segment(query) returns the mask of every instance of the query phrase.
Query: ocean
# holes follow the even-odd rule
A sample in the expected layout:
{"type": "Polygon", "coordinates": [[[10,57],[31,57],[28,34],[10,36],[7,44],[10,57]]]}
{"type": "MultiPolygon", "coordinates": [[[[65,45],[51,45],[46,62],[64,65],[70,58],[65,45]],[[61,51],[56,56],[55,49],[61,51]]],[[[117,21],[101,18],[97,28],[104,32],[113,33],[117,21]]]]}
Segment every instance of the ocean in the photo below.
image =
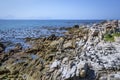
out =
{"type": "Polygon", "coordinates": [[[27,37],[31,38],[35,38],[48,36],[52,34],[56,34],[57,36],[61,36],[64,31],[65,33],[65,30],[60,30],[61,27],[71,27],[75,25],[91,24],[96,23],[103,21],[104,20],[0,20],[0,42],[8,42],[12,43],[12,45],[17,43],[21,43],[22,45],[26,47],[26,45],[24,41],[24,38],[28,38],[27,37]]]}

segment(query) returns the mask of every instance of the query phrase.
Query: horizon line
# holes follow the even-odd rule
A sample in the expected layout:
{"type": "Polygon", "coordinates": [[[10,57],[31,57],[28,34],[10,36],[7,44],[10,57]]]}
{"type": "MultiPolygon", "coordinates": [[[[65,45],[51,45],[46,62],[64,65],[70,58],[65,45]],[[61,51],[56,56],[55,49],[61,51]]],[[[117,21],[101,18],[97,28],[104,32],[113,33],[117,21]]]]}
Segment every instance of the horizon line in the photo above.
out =
{"type": "Polygon", "coordinates": [[[9,19],[0,19],[1,20],[120,20],[120,19],[31,19],[33,18],[29,19],[18,19],[20,18],[16,19],[11,19],[13,18],[9,19]]]}

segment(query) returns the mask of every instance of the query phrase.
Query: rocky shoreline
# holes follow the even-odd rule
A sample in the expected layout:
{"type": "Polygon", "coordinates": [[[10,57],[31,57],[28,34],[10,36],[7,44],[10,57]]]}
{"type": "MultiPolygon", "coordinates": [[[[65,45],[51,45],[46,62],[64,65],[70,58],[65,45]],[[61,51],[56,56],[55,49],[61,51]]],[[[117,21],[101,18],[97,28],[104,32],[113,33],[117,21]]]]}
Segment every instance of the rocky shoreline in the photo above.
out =
{"type": "Polygon", "coordinates": [[[120,21],[118,20],[114,20],[110,21],[106,21],[92,25],[92,27],[87,27],[86,25],[82,26],[76,25],[70,28],[66,28],[67,32],[64,33],[64,36],[58,36],[54,35],[54,34],[48,37],[31,39],[33,38],[26,38],[26,43],[27,43],[33,46],[29,48],[24,50],[23,50],[21,44],[16,44],[15,48],[10,50],[6,54],[5,49],[6,48],[3,43],[0,43],[0,80],[120,80],[120,21]]]}

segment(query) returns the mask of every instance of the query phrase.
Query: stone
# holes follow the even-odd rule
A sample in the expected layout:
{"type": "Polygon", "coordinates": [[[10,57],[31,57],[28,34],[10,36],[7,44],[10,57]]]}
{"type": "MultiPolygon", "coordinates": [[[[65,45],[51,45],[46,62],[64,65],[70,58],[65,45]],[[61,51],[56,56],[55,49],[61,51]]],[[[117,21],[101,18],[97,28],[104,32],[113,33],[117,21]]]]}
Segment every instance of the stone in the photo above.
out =
{"type": "Polygon", "coordinates": [[[57,38],[58,37],[54,34],[53,34],[46,39],[48,40],[56,40],[57,38]]]}
{"type": "Polygon", "coordinates": [[[93,37],[98,36],[99,32],[98,30],[94,30],[92,34],[93,37]]]}
{"type": "Polygon", "coordinates": [[[29,48],[25,50],[25,53],[37,53],[38,51],[38,49],[29,48]]]}
{"type": "Polygon", "coordinates": [[[9,73],[11,72],[7,69],[5,69],[1,70],[0,68],[0,75],[9,73]]]}
{"type": "Polygon", "coordinates": [[[15,46],[15,50],[22,50],[22,45],[19,43],[18,42],[15,46]]]}
{"type": "Polygon", "coordinates": [[[62,63],[64,64],[68,61],[68,57],[64,57],[66,58],[63,58],[62,63]]]}
{"type": "Polygon", "coordinates": [[[46,62],[47,61],[51,61],[54,60],[54,59],[56,55],[54,53],[52,54],[47,54],[45,57],[46,62]]]}
{"type": "Polygon", "coordinates": [[[60,65],[60,61],[55,60],[50,67],[51,68],[56,68],[60,65]]]}
{"type": "Polygon", "coordinates": [[[13,70],[11,74],[14,75],[18,74],[20,72],[17,70],[13,70]]]}
{"type": "Polygon", "coordinates": [[[5,45],[1,43],[0,44],[0,53],[4,51],[5,49],[5,45]]]}
{"type": "Polygon", "coordinates": [[[115,41],[116,42],[120,43],[120,37],[114,37],[115,41]]]}
{"type": "Polygon", "coordinates": [[[79,25],[74,25],[73,28],[79,28],[79,25]]]}
{"type": "Polygon", "coordinates": [[[14,48],[9,51],[9,53],[14,53],[22,51],[22,45],[19,43],[17,43],[14,48]]]}
{"type": "MultiPolygon", "coordinates": [[[[113,21],[114,22],[109,21],[111,22],[99,23],[101,24],[92,25],[90,29],[90,27],[84,28],[80,28],[78,24],[73,27],[69,28],[64,37],[59,37],[55,35],[54,34],[48,37],[42,38],[28,39],[28,44],[29,42],[32,46],[30,49],[23,51],[21,45],[17,44],[15,49],[19,51],[12,55],[4,54],[0,54],[0,61],[1,65],[0,66],[5,66],[8,70],[8,72],[3,70],[7,70],[3,68],[0,72],[1,75],[7,75],[4,77],[12,78],[16,80],[19,79],[20,76],[26,80],[74,80],[104,80],[109,79],[114,80],[112,79],[118,80],[120,79],[119,76],[120,76],[118,72],[120,64],[119,53],[120,55],[120,44],[116,41],[120,39],[118,39],[114,42],[108,43],[110,42],[106,42],[101,38],[99,37],[105,34],[104,27],[108,26],[112,26],[118,25],[113,21]],[[29,55],[33,54],[40,57],[33,59],[29,55]],[[99,74],[101,75],[96,78],[96,75],[99,74]],[[103,25],[106,23],[110,23],[105,26],[103,25]],[[116,73],[111,75],[110,77],[110,73],[116,73]],[[107,71],[110,71],[109,75],[107,71]],[[98,33],[102,32],[101,33],[101,34],[98,33]],[[108,76],[106,77],[107,74],[108,76]]],[[[3,49],[2,52],[4,51],[3,49]]],[[[0,78],[2,80],[1,77],[0,78]]]]}
{"type": "Polygon", "coordinates": [[[63,46],[64,49],[74,49],[75,48],[73,44],[72,40],[68,41],[66,42],[68,43],[64,43],[63,46]]]}
{"type": "Polygon", "coordinates": [[[69,73],[71,74],[71,77],[74,77],[76,73],[75,72],[77,68],[75,67],[77,66],[73,66],[70,71],[69,73]]]}
{"type": "Polygon", "coordinates": [[[86,71],[85,70],[81,70],[80,73],[80,77],[85,78],[86,74],[86,71]]]}
{"type": "Polygon", "coordinates": [[[100,77],[99,80],[108,80],[107,77],[103,76],[104,77],[100,77]]]}
{"type": "Polygon", "coordinates": [[[59,41],[55,41],[57,40],[53,41],[52,41],[50,45],[51,46],[57,46],[59,43],[59,41]]]}

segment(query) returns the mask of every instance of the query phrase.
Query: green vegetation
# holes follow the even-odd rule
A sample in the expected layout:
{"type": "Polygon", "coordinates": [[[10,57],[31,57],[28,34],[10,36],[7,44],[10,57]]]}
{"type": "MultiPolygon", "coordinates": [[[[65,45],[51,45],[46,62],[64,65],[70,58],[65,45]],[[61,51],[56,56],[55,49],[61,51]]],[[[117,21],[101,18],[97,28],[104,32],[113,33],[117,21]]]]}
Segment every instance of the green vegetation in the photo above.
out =
{"type": "Polygon", "coordinates": [[[104,36],[104,40],[107,41],[114,42],[114,36],[110,34],[105,34],[104,36]]]}
{"type": "Polygon", "coordinates": [[[120,37],[120,31],[119,33],[115,33],[111,34],[106,33],[104,36],[104,40],[107,41],[112,42],[116,41],[114,39],[115,35],[116,37],[120,37]]]}

